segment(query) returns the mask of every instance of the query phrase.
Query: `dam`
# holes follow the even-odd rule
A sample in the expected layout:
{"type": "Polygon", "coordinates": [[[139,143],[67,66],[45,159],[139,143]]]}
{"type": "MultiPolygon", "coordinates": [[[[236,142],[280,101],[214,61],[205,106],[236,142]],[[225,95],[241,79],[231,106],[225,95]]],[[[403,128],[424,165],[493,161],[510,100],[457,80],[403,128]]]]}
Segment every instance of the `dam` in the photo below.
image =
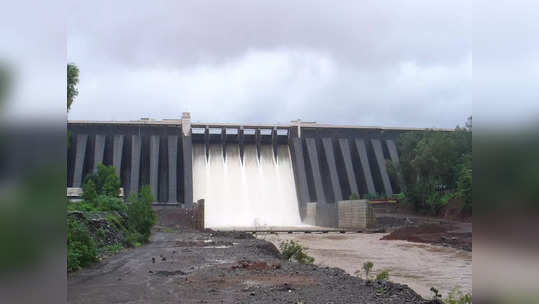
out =
{"type": "Polygon", "coordinates": [[[67,161],[67,187],[81,187],[85,176],[94,171],[99,163],[114,166],[126,195],[137,192],[142,185],[150,185],[156,203],[189,208],[200,199],[205,200],[205,222],[207,227],[259,227],[287,227],[304,225],[307,204],[315,203],[317,207],[316,225],[335,226],[335,203],[346,199],[352,194],[390,197],[400,191],[400,184],[387,172],[386,163],[389,160],[398,165],[399,159],[396,142],[401,133],[420,129],[331,125],[294,121],[288,124],[223,124],[191,122],[190,113],[184,113],[180,119],[158,120],[143,119],[135,121],[68,121],[67,126],[70,136],[67,161]]]}

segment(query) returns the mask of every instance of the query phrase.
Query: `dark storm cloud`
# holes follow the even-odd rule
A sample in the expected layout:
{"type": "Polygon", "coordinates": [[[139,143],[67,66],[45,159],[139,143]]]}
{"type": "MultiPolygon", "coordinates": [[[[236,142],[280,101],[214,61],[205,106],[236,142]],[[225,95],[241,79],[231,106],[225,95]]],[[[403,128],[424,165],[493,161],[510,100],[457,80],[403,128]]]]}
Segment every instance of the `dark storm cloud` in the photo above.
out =
{"type": "Polygon", "coordinates": [[[263,49],[307,47],[327,52],[338,59],[364,66],[399,62],[409,60],[425,63],[456,63],[471,52],[471,13],[469,1],[452,1],[443,3],[428,1],[339,1],[335,3],[328,1],[237,1],[152,1],[135,4],[131,1],[83,2],[76,3],[69,21],[70,38],[79,39],[83,46],[106,59],[129,65],[134,64],[175,65],[220,60],[240,56],[249,48],[263,49]]]}
{"type": "Polygon", "coordinates": [[[143,116],[162,118],[178,117],[182,111],[191,110],[194,120],[233,121],[285,122],[299,117],[320,122],[450,127],[463,122],[471,112],[471,8],[468,1],[332,1],[155,1],[135,4],[131,1],[89,2],[72,3],[68,25],[68,59],[78,64],[81,69],[80,95],[70,114],[70,119],[136,119],[143,116]]]}

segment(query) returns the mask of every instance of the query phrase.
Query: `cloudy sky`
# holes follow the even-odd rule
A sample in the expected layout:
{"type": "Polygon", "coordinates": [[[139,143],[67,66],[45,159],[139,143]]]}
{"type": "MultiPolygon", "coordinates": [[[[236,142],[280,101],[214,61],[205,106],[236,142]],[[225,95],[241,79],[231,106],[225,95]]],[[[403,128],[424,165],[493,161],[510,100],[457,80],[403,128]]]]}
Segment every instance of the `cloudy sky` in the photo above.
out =
{"type": "Polygon", "coordinates": [[[131,1],[73,1],[68,11],[67,32],[67,59],[80,67],[80,93],[69,114],[71,120],[128,120],[142,117],[163,118],[179,118],[184,111],[192,112],[193,121],[216,122],[287,122],[299,118],[305,121],[393,126],[450,127],[463,123],[472,112],[472,8],[469,1],[291,1],[287,0],[257,1],[145,1],[138,5],[131,1]]]}

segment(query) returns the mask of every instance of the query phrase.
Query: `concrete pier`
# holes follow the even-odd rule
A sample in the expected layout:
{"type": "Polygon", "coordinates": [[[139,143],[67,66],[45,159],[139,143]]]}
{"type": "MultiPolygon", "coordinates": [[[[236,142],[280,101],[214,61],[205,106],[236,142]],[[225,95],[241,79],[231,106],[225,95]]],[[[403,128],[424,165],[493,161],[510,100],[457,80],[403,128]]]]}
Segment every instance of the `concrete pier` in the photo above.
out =
{"type": "Polygon", "coordinates": [[[322,144],[324,149],[324,153],[326,157],[327,164],[329,168],[329,175],[331,187],[333,194],[333,202],[343,200],[341,188],[339,181],[335,159],[335,155],[333,147],[333,143],[331,138],[322,138],[322,144]]]}
{"type": "Polygon", "coordinates": [[[378,166],[379,171],[381,176],[384,187],[385,193],[388,197],[391,197],[393,193],[392,187],[390,182],[385,160],[381,143],[379,139],[371,139],[371,143],[372,143],[375,154],[376,159],[378,166]]]}
{"type": "Polygon", "coordinates": [[[365,144],[364,140],[360,139],[356,139],[355,141],[356,147],[357,148],[360,159],[363,175],[367,188],[369,194],[374,194],[376,193],[376,189],[375,189],[371,171],[365,144]]]}
{"type": "Polygon", "coordinates": [[[158,200],[158,183],[159,171],[158,173],[159,165],[159,151],[160,137],[157,135],[152,135],[150,138],[150,186],[152,190],[152,193],[156,201],[158,200]]]}
{"type": "Polygon", "coordinates": [[[86,150],[88,138],[87,133],[82,135],[77,135],[76,150],[76,154],[74,171],[73,180],[73,187],[81,187],[83,178],[83,173],[84,165],[86,154],[86,150]]]}
{"type": "Polygon", "coordinates": [[[177,156],[178,136],[168,136],[168,196],[168,203],[177,203],[177,156]]]}
{"type": "Polygon", "coordinates": [[[319,158],[316,143],[314,138],[306,138],[306,142],[312,174],[316,196],[316,201],[320,204],[327,203],[323,185],[321,173],[319,165],[319,158]]]}
{"type": "Polygon", "coordinates": [[[311,202],[307,181],[307,174],[305,166],[304,154],[302,142],[300,138],[294,137],[292,140],[291,151],[292,149],[292,159],[297,192],[298,194],[298,199],[301,207],[307,202],[311,202]]]}
{"type": "Polygon", "coordinates": [[[129,194],[137,194],[138,192],[140,172],[141,152],[141,140],[140,136],[136,135],[132,135],[131,142],[131,166],[129,186],[129,194]]]}
{"type": "Polygon", "coordinates": [[[103,163],[105,148],[106,137],[104,135],[98,134],[97,134],[95,138],[94,159],[93,167],[93,171],[96,172],[98,164],[103,163]]]}
{"type": "Polygon", "coordinates": [[[357,183],[353,166],[352,160],[349,143],[348,139],[344,138],[339,138],[339,145],[340,149],[344,162],[348,185],[350,189],[350,193],[360,194],[357,183]]]}
{"type": "Polygon", "coordinates": [[[113,166],[114,166],[116,170],[116,174],[121,177],[121,169],[123,150],[124,135],[116,135],[114,136],[113,149],[113,166]]]}

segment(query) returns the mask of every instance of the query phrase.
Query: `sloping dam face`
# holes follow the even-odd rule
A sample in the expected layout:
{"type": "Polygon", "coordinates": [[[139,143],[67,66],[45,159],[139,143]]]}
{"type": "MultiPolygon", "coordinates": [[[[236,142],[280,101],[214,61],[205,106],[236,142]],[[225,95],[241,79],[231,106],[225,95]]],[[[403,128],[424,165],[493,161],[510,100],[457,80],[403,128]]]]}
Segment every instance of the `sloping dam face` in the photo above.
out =
{"type": "Polygon", "coordinates": [[[221,144],[209,144],[208,149],[202,144],[193,144],[193,188],[194,200],[205,199],[205,225],[210,228],[231,227],[252,227],[277,226],[282,227],[297,226],[301,224],[291,159],[288,145],[278,145],[275,156],[272,145],[260,145],[258,152],[256,144],[246,144],[243,148],[243,160],[240,154],[240,146],[236,144],[227,144],[224,149],[221,144]]]}
{"type": "Polygon", "coordinates": [[[69,122],[70,143],[67,155],[67,187],[81,187],[86,176],[94,172],[99,163],[114,166],[127,196],[137,193],[142,186],[149,184],[156,203],[191,208],[194,201],[205,199],[205,222],[207,227],[227,227],[298,226],[305,217],[307,203],[316,203],[316,225],[332,227],[336,224],[336,202],[348,198],[352,194],[376,197],[383,196],[388,197],[400,191],[398,180],[391,177],[386,167],[387,160],[398,166],[399,160],[396,141],[404,129],[391,129],[356,127],[278,125],[274,126],[217,124],[211,125],[179,120],[171,121],[87,122],[69,122]]]}

